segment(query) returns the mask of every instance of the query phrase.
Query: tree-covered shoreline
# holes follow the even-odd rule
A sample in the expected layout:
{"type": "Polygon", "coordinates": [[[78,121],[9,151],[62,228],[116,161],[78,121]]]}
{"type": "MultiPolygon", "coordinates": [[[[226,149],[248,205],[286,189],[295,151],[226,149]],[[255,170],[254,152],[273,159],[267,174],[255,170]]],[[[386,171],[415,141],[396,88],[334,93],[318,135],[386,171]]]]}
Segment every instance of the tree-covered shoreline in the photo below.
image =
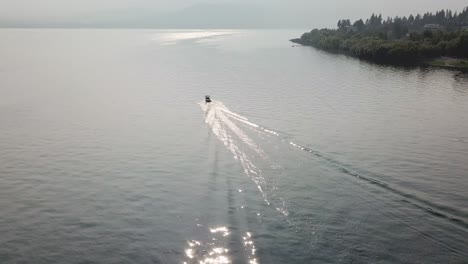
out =
{"type": "Polygon", "coordinates": [[[293,42],[314,47],[332,52],[343,53],[376,63],[402,65],[416,65],[426,61],[444,56],[461,58],[461,66],[466,62],[462,58],[468,58],[468,6],[460,13],[442,10],[435,14],[429,13],[413,16],[388,18],[384,20],[381,15],[373,15],[365,21],[361,19],[356,21],[352,25],[349,19],[339,20],[337,29],[314,29],[310,32],[304,33],[301,38],[290,40],[293,42]]]}

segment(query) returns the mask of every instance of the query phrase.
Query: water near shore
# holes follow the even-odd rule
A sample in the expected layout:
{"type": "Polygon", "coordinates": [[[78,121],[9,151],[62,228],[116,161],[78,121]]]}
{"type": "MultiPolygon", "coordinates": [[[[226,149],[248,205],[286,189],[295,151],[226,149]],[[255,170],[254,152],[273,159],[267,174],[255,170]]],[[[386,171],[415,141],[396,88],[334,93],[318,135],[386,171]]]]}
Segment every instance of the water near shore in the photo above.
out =
{"type": "Polygon", "coordinates": [[[468,60],[464,59],[460,59],[448,57],[440,57],[442,58],[437,58],[427,62],[427,65],[443,68],[449,69],[458,70],[465,72],[468,71],[468,60]]]}
{"type": "Polygon", "coordinates": [[[305,31],[214,30],[210,31],[160,30],[0,30],[0,56],[0,262],[7,263],[466,263],[468,259],[468,75],[443,69],[410,69],[378,66],[341,55],[328,54],[309,47],[291,47],[289,40],[305,31]],[[201,101],[209,93],[215,101],[208,105],[201,101]]]}

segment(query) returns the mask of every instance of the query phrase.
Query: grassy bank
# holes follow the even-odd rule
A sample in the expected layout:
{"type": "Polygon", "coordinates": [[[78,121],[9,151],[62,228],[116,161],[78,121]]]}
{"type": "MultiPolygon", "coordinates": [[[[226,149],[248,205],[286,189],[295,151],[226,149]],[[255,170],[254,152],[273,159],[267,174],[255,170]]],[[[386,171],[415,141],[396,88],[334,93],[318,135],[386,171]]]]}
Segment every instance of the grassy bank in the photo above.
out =
{"type": "Polygon", "coordinates": [[[468,71],[468,59],[463,59],[447,57],[439,57],[441,58],[437,58],[430,60],[426,61],[426,64],[431,66],[444,68],[451,69],[455,69],[464,71],[468,71]]]}

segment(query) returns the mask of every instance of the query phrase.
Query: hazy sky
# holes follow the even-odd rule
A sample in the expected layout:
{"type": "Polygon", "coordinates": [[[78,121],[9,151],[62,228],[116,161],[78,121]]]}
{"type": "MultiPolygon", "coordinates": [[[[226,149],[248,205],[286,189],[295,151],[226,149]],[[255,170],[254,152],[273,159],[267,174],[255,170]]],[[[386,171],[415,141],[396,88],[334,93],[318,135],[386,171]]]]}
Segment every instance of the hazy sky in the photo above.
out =
{"type": "Polygon", "coordinates": [[[41,24],[58,24],[62,23],[91,25],[116,24],[123,26],[127,23],[131,26],[137,26],[141,24],[151,25],[180,26],[187,24],[216,27],[218,21],[220,26],[234,26],[239,25],[248,27],[265,26],[305,27],[303,28],[333,26],[339,18],[347,18],[354,19],[367,17],[372,13],[382,13],[384,17],[391,16],[445,9],[459,10],[468,5],[468,0],[331,0],[190,0],[0,0],[0,23],[41,24]]]}

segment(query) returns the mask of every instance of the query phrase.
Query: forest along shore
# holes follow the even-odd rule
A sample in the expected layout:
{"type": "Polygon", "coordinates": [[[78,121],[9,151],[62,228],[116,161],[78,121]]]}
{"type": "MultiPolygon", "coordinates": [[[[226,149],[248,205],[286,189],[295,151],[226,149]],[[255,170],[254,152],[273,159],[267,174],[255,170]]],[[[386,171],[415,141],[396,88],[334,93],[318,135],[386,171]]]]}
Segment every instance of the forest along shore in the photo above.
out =
{"type": "Polygon", "coordinates": [[[413,15],[406,17],[398,17],[383,19],[381,15],[373,15],[365,21],[359,19],[353,23],[348,19],[339,20],[336,29],[314,29],[291,41],[302,45],[311,46],[334,53],[343,53],[369,61],[382,64],[405,65],[419,65],[424,64],[433,66],[468,70],[468,6],[460,13],[449,10],[442,10],[435,13],[429,13],[413,15]]]}

